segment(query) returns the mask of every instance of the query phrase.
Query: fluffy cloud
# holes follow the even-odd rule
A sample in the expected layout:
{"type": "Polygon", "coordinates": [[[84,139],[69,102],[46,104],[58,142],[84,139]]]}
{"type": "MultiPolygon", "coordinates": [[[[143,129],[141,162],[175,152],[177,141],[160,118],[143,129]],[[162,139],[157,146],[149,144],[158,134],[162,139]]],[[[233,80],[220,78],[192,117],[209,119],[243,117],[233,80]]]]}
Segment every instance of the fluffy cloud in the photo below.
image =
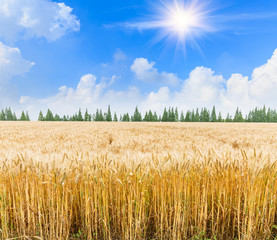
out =
{"type": "MultiPolygon", "coordinates": [[[[36,119],[38,111],[41,110],[45,111],[49,108],[54,112],[61,114],[74,114],[80,107],[84,110],[87,108],[92,111],[95,111],[96,108],[106,109],[108,105],[110,105],[119,112],[132,111],[135,104],[142,101],[140,93],[138,89],[134,87],[130,87],[127,91],[115,91],[109,88],[110,84],[100,80],[99,82],[95,76],[91,74],[87,74],[82,77],[79,82],[76,88],[66,87],[68,86],[63,86],[59,88],[57,94],[44,99],[38,99],[27,96],[21,97],[20,102],[23,109],[28,109],[31,114],[32,119],[36,119]]],[[[115,77],[114,75],[112,79],[115,77]]]]}
{"type": "Polygon", "coordinates": [[[72,14],[72,8],[62,3],[53,2],[49,0],[1,0],[0,9],[0,24],[1,28],[0,33],[0,37],[9,40],[14,40],[18,37],[43,37],[51,41],[53,41],[63,36],[69,31],[79,31],[80,23],[76,16],[72,14]]]}
{"type": "Polygon", "coordinates": [[[269,107],[276,108],[277,104],[277,100],[276,96],[277,90],[277,51],[276,49],[272,56],[265,65],[259,67],[254,70],[251,79],[240,74],[234,74],[227,80],[220,75],[216,75],[211,69],[202,67],[195,68],[190,74],[189,78],[184,81],[181,90],[177,92],[162,91],[162,87],[158,93],[150,93],[143,105],[150,106],[160,106],[160,108],[167,105],[176,106],[187,109],[201,107],[207,107],[211,108],[214,105],[218,107],[223,113],[236,111],[237,106],[241,108],[244,113],[255,107],[265,105],[269,107]],[[168,101],[164,101],[161,99],[168,99],[168,101]]]}
{"type": "Polygon", "coordinates": [[[11,87],[11,83],[10,82],[12,77],[16,75],[20,75],[25,73],[29,71],[34,64],[33,62],[30,62],[24,59],[23,58],[19,49],[15,48],[9,47],[0,42],[0,87],[1,105],[6,106],[8,106],[12,104],[16,104],[17,99],[17,95],[15,89],[11,87]]]}
{"type": "Polygon", "coordinates": [[[156,82],[173,86],[177,86],[180,81],[180,80],[177,76],[172,73],[162,72],[160,74],[156,68],[154,68],[155,62],[149,62],[147,59],[143,58],[137,58],[131,67],[131,71],[135,73],[136,77],[140,80],[151,83],[156,82]]]}
{"type": "Polygon", "coordinates": [[[12,76],[21,74],[29,71],[30,69],[34,64],[34,63],[28,61],[22,58],[20,50],[16,48],[9,47],[0,42],[0,77],[1,75],[0,82],[2,83],[8,81],[12,76]]]}
{"type": "MultiPolygon", "coordinates": [[[[217,75],[211,69],[203,67],[197,67],[192,71],[187,79],[183,80],[178,91],[172,91],[169,86],[165,85],[156,92],[151,92],[147,94],[143,94],[135,87],[131,87],[125,91],[115,91],[110,89],[110,85],[103,81],[97,81],[96,77],[90,74],[83,76],[75,89],[64,86],[60,88],[56,95],[45,99],[32,99],[28,97],[21,98],[21,105],[31,110],[37,110],[42,107],[45,110],[48,106],[56,112],[67,113],[74,113],[80,106],[84,109],[88,107],[92,112],[97,108],[101,108],[106,109],[107,105],[111,105],[113,109],[121,113],[128,111],[132,113],[134,107],[138,105],[142,111],[150,109],[156,110],[161,114],[164,107],[173,106],[185,110],[204,106],[210,108],[214,105],[225,114],[228,112],[233,113],[237,106],[241,108],[244,113],[255,107],[265,104],[269,107],[277,108],[277,100],[276,96],[277,90],[277,49],[266,64],[255,69],[250,79],[240,74],[234,74],[228,79],[224,79],[222,75],[217,75]]],[[[136,59],[131,68],[136,74],[137,78],[143,78],[158,74],[158,71],[153,68],[154,64],[145,59],[136,59]]],[[[172,77],[170,74],[164,73],[164,76],[172,77]]]]}

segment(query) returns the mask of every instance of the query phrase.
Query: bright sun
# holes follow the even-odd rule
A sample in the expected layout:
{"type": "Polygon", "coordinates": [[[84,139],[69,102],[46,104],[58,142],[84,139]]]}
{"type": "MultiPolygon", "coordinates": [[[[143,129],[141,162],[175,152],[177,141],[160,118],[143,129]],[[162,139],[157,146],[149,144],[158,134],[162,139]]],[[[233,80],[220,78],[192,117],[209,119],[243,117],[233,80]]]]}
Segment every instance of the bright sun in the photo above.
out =
{"type": "Polygon", "coordinates": [[[159,34],[157,36],[153,41],[157,42],[165,39],[170,42],[175,42],[176,48],[182,48],[184,51],[188,43],[199,48],[197,40],[203,36],[206,33],[215,31],[211,19],[214,18],[210,15],[211,11],[208,6],[209,0],[161,0],[161,5],[159,6],[155,5],[154,10],[156,7],[157,12],[150,17],[145,21],[129,25],[132,27],[136,27],[142,30],[145,29],[154,29],[159,30],[159,34]]]}
{"type": "Polygon", "coordinates": [[[179,4],[181,3],[176,2],[173,6],[173,8],[168,9],[169,11],[166,17],[166,21],[165,25],[168,30],[175,31],[180,37],[184,37],[185,34],[190,32],[191,30],[199,25],[199,18],[197,15],[197,13],[192,11],[194,9],[186,9],[185,6],[179,4]]]}

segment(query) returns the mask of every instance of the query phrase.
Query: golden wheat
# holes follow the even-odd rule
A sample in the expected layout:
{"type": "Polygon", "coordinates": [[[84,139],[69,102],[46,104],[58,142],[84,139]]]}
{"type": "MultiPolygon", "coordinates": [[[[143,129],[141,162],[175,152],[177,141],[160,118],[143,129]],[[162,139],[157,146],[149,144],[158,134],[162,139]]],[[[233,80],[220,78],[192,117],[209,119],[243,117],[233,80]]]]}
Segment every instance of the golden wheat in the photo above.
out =
{"type": "Polygon", "coordinates": [[[0,124],[0,238],[6,239],[176,239],[272,239],[276,236],[277,214],[277,124],[225,124],[139,123],[5,123],[0,124]]]}

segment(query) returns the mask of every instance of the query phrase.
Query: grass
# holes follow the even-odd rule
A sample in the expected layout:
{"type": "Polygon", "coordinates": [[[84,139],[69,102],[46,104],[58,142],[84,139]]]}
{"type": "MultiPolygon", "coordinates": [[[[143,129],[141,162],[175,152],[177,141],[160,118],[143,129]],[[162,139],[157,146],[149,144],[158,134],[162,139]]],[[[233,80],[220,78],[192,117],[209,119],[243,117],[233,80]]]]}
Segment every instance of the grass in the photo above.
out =
{"type": "Polygon", "coordinates": [[[274,125],[222,125],[210,124],[204,125],[188,124],[96,124],[4,123],[0,137],[0,238],[5,239],[161,239],[273,239],[277,236],[277,162],[274,141],[274,125]]]}

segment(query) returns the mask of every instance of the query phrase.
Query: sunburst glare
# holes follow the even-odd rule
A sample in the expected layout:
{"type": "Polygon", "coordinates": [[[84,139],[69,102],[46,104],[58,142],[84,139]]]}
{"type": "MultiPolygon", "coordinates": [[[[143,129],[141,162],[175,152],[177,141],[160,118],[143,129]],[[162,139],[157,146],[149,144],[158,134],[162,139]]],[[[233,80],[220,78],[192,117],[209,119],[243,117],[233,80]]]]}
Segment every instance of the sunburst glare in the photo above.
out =
{"type": "Polygon", "coordinates": [[[129,24],[130,27],[135,27],[141,30],[148,29],[155,29],[159,31],[154,41],[157,42],[165,39],[169,42],[175,44],[177,49],[181,48],[184,52],[188,44],[199,49],[198,40],[207,33],[216,31],[215,27],[211,20],[215,18],[211,14],[212,10],[209,6],[209,1],[199,0],[167,0],[161,2],[158,7],[155,5],[155,12],[147,19],[151,19],[147,21],[142,21],[135,23],[129,24]]]}

